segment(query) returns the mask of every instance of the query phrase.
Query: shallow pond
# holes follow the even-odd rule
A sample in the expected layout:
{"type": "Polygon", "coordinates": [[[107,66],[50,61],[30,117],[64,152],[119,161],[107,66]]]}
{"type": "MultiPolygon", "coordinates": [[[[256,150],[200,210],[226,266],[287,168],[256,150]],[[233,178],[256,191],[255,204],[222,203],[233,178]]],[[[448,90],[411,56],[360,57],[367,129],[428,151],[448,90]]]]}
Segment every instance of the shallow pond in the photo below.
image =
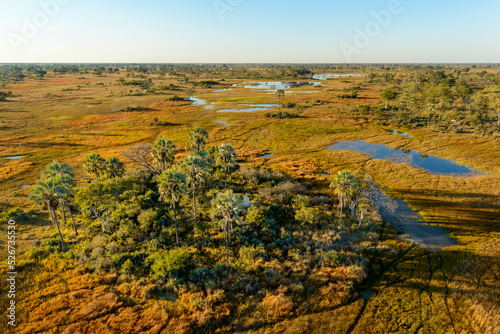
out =
{"type": "Polygon", "coordinates": [[[435,251],[441,250],[443,248],[456,245],[457,241],[448,236],[445,230],[438,226],[426,225],[421,215],[417,212],[411,209],[405,201],[392,199],[377,189],[372,190],[370,198],[375,202],[384,220],[389,222],[402,231],[408,233],[405,239],[422,247],[435,251]]]}
{"type": "Polygon", "coordinates": [[[230,124],[225,121],[221,120],[217,120],[213,121],[221,125],[225,126],[229,126],[230,124]]]}
{"type": "Polygon", "coordinates": [[[21,156],[16,156],[4,157],[4,159],[14,160],[24,158],[25,156],[23,155],[21,156]]]}
{"type": "Polygon", "coordinates": [[[273,155],[272,154],[270,151],[265,151],[267,152],[263,155],[257,157],[259,158],[269,158],[273,155]]]}
{"type": "Polygon", "coordinates": [[[346,150],[361,153],[373,158],[392,161],[402,163],[407,163],[436,174],[449,175],[471,176],[481,174],[479,169],[461,164],[454,160],[443,159],[430,155],[425,155],[413,150],[398,149],[394,149],[386,145],[369,143],[363,140],[356,141],[341,141],[326,148],[330,150],[346,150]]]}
{"type": "Polygon", "coordinates": [[[212,102],[211,104],[207,104],[206,100],[204,100],[197,98],[193,97],[189,97],[189,100],[193,102],[193,105],[204,106],[204,109],[214,109],[214,107],[213,105],[217,102],[212,102]]]}
{"type": "Polygon", "coordinates": [[[394,129],[392,134],[397,135],[404,136],[402,137],[412,138],[412,136],[408,134],[406,134],[406,132],[401,133],[396,130],[395,131],[394,129]]]}
{"type": "Polygon", "coordinates": [[[216,90],[212,91],[212,93],[219,93],[227,91],[230,91],[234,89],[227,88],[226,89],[216,90]]]}
{"type": "Polygon", "coordinates": [[[347,77],[359,76],[363,76],[364,75],[350,74],[318,74],[313,76],[313,79],[318,80],[325,80],[330,78],[347,77]]]}
{"type": "Polygon", "coordinates": [[[264,111],[279,106],[276,104],[255,104],[257,105],[252,105],[248,106],[251,108],[237,109],[224,109],[215,111],[219,113],[224,112],[247,112],[264,111]]]}
{"type": "Polygon", "coordinates": [[[206,105],[206,100],[204,100],[194,97],[188,97],[189,100],[193,102],[193,105],[206,105]]]}
{"type": "Polygon", "coordinates": [[[289,89],[304,86],[316,86],[321,85],[321,82],[252,82],[251,84],[243,86],[244,88],[253,89],[265,89],[272,90],[285,89],[289,89]]]}

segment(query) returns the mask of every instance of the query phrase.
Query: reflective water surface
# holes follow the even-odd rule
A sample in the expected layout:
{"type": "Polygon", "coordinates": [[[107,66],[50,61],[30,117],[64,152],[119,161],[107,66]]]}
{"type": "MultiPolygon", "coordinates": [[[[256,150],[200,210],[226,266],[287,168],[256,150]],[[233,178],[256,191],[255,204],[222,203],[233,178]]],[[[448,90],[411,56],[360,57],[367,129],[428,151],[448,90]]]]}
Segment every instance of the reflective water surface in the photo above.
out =
{"type": "Polygon", "coordinates": [[[356,141],[341,141],[326,148],[330,150],[346,150],[364,154],[372,158],[410,164],[436,174],[449,175],[477,175],[483,173],[479,169],[459,163],[458,161],[439,158],[431,155],[425,155],[413,150],[402,149],[394,149],[389,146],[385,145],[369,143],[363,140],[356,141]]]}

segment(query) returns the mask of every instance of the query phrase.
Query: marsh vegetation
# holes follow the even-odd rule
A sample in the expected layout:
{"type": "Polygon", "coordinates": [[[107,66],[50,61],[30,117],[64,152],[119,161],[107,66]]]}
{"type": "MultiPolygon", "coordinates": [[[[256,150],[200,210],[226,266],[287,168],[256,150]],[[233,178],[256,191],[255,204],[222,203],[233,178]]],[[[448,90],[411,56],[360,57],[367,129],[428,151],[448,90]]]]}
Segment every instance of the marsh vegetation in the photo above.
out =
{"type": "Polygon", "coordinates": [[[491,65],[106,65],[0,65],[0,144],[1,220],[15,219],[19,226],[19,333],[70,331],[195,333],[199,332],[374,333],[495,333],[499,331],[500,273],[500,113],[499,100],[500,67],[491,65]],[[431,250],[412,243],[406,232],[397,230],[402,215],[388,216],[373,197],[379,190],[429,224],[438,227],[456,241],[431,250]],[[375,154],[374,146],[391,155],[397,151],[405,159],[389,159],[375,154]],[[371,151],[350,148],[351,144],[365,142],[371,151]],[[349,144],[336,151],[327,146],[349,144]],[[420,158],[433,164],[419,166],[420,158]]]}

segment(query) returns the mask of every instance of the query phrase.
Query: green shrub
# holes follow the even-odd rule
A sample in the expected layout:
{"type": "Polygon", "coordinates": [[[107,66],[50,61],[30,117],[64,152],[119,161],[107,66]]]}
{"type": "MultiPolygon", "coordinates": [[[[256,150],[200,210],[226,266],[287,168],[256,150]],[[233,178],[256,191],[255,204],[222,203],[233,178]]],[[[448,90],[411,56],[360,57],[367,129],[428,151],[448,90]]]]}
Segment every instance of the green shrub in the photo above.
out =
{"type": "Polygon", "coordinates": [[[264,222],[266,218],[265,213],[265,209],[261,207],[256,206],[252,206],[248,208],[247,213],[245,219],[246,224],[251,224],[260,225],[264,222]]]}
{"type": "Polygon", "coordinates": [[[154,209],[148,209],[143,211],[142,211],[137,218],[138,220],[141,232],[145,233],[152,229],[155,222],[157,218],[157,215],[154,209]]]}
{"type": "Polygon", "coordinates": [[[30,220],[30,216],[26,213],[25,213],[23,209],[18,207],[15,207],[11,209],[4,213],[0,214],[0,220],[2,221],[6,221],[13,220],[19,223],[20,222],[25,222],[30,220]]]}
{"type": "Polygon", "coordinates": [[[335,251],[329,251],[331,252],[323,253],[322,255],[325,261],[331,262],[333,264],[338,265],[345,262],[346,260],[346,256],[338,253],[335,251]]]}
{"type": "Polygon", "coordinates": [[[347,99],[354,99],[358,97],[358,94],[355,90],[353,93],[349,94],[344,94],[338,95],[338,98],[347,99]]]}
{"type": "Polygon", "coordinates": [[[178,248],[178,249],[159,251],[153,254],[148,257],[148,262],[152,263],[151,268],[151,273],[154,278],[157,279],[163,280],[167,278],[181,278],[188,273],[192,266],[191,255],[194,250],[183,248],[178,248]]]}
{"type": "Polygon", "coordinates": [[[251,270],[258,262],[262,262],[266,255],[264,247],[260,246],[256,247],[241,247],[239,251],[239,259],[235,262],[234,266],[241,269],[245,271],[251,270]]]}
{"type": "Polygon", "coordinates": [[[169,101],[189,101],[189,99],[175,95],[175,96],[167,98],[166,100],[169,101]]]}
{"type": "Polygon", "coordinates": [[[211,269],[204,267],[198,267],[190,272],[189,275],[190,280],[194,282],[195,283],[203,283],[210,280],[214,279],[217,275],[217,274],[216,270],[211,269]]]}
{"type": "Polygon", "coordinates": [[[322,214],[321,210],[317,208],[313,207],[303,207],[295,212],[295,219],[299,222],[304,226],[308,224],[317,224],[321,222],[322,214]]]}
{"type": "Polygon", "coordinates": [[[122,264],[120,272],[126,275],[129,275],[133,274],[134,270],[134,263],[129,259],[128,259],[122,264]]]}

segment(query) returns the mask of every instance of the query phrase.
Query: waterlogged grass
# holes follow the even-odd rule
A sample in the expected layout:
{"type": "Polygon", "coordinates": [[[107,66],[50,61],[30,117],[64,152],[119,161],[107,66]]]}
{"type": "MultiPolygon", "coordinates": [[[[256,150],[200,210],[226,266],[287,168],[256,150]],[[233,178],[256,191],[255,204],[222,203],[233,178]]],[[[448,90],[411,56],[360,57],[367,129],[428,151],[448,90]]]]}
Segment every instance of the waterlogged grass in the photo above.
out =
{"type": "Polygon", "coordinates": [[[216,100],[216,101],[220,103],[265,103],[269,101],[266,99],[261,98],[257,97],[247,96],[245,97],[240,97],[220,98],[216,100]]]}
{"type": "MultiPolygon", "coordinates": [[[[266,318],[264,309],[260,318],[244,310],[252,309],[251,302],[238,308],[217,306],[220,313],[233,311],[234,322],[225,329],[245,333],[257,332],[310,333],[449,333],[500,332],[498,317],[500,300],[500,150],[495,139],[464,134],[435,132],[420,128],[410,129],[411,139],[391,134],[393,130],[353,117],[349,110],[359,104],[379,105],[382,86],[373,85],[361,90],[359,99],[342,100],[336,97],[345,89],[364,82],[366,78],[352,77],[348,81],[328,80],[313,93],[286,93],[284,100],[305,106],[300,118],[280,120],[266,118],[266,112],[226,114],[223,119],[232,125],[225,128],[214,122],[217,113],[187,103],[164,101],[166,97],[178,94],[127,96],[128,90],[115,83],[121,75],[114,74],[106,77],[85,76],[85,81],[69,75],[39,81],[33,80],[6,87],[19,97],[1,105],[3,125],[0,131],[0,156],[28,155],[22,160],[0,160],[2,211],[14,206],[30,207],[26,196],[43,166],[54,159],[66,162],[76,169],[77,179],[82,177],[81,162],[88,153],[95,151],[105,156],[118,155],[133,144],[150,142],[162,135],[173,140],[181,154],[191,128],[203,125],[210,133],[209,144],[229,143],[235,147],[242,163],[282,170],[324,188],[330,180],[320,173],[334,174],[343,169],[364,169],[395,198],[403,199],[429,223],[444,227],[460,244],[435,254],[397,241],[392,227],[386,226],[379,243],[357,245],[377,256],[366,284],[343,303],[316,313],[311,306],[304,305],[304,312],[277,319],[266,318]],[[431,174],[406,164],[370,159],[359,153],[344,151],[326,151],[326,147],[342,140],[364,140],[397,148],[403,147],[434,156],[454,159],[485,170],[490,174],[466,178],[431,174]],[[141,112],[121,112],[125,108],[138,105],[149,107],[153,110],[141,112]],[[268,159],[256,158],[268,150],[274,154],[268,159]],[[173,125],[169,126],[154,125],[154,118],[173,125]]],[[[39,263],[26,263],[26,273],[35,268],[19,296],[33,313],[29,319],[20,309],[20,321],[24,322],[23,332],[54,328],[43,317],[41,302],[60,295],[64,303],[51,305],[53,314],[65,313],[61,305],[71,305],[74,327],[92,317],[96,329],[102,314],[117,330],[132,331],[128,326],[139,321],[141,328],[169,323],[179,334],[193,329],[183,326],[182,316],[195,314],[206,296],[185,296],[184,310],[174,310],[170,301],[145,299],[148,287],[139,281],[110,283],[106,277],[92,277],[80,271],[74,262],[49,258],[39,263]],[[147,324],[148,319],[154,319],[155,324],[147,324]]],[[[214,89],[196,89],[196,94],[209,102],[219,101],[221,109],[236,103],[278,103],[275,95],[232,86],[232,91],[210,93],[214,89]]],[[[20,247],[27,250],[31,241],[53,233],[48,221],[26,222],[30,236],[20,247]]],[[[178,84],[177,80],[167,78],[156,82],[163,85],[178,84]]],[[[268,306],[281,301],[277,296],[268,296],[268,306]]],[[[72,234],[68,227],[62,230],[68,239],[72,234]]],[[[333,191],[320,190],[333,198],[333,191]]],[[[230,84],[246,82],[233,79],[230,84]]]]}

